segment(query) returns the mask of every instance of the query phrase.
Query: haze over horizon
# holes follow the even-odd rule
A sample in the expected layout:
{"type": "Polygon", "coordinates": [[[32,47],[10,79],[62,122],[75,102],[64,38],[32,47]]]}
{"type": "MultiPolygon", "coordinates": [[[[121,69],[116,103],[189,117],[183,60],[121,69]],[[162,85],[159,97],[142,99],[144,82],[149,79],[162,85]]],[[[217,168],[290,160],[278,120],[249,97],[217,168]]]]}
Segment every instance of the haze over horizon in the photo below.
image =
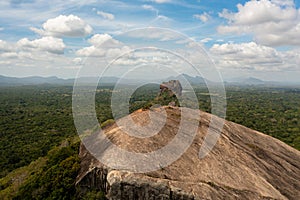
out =
{"type": "MultiPolygon", "coordinates": [[[[240,77],[255,77],[266,81],[299,82],[300,68],[300,1],[286,0],[220,1],[214,0],[208,1],[196,0],[192,1],[172,0],[108,1],[104,0],[66,1],[54,0],[50,3],[46,1],[26,0],[13,0],[0,2],[0,63],[1,75],[17,77],[36,76],[56,76],[62,78],[74,78],[82,66],[86,64],[87,58],[90,63],[97,63],[97,65],[92,65],[87,76],[95,75],[95,71],[103,71],[106,65],[99,62],[107,58],[130,52],[141,45],[141,40],[146,45],[158,44],[168,46],[172,51],[181,55],[188,60],[194,60],[201,59],[185,52],[184,49],[189,49],[192,40],[203,48],[211,57],[224,80],[240,77]],[[128,31],[146,27],[161,27],[163,31],[158,32],[153,29],[139,32],[135,31],[133,36],[128,31]],[[183,41],[182,34],[190,38],[190,41],[183,41]],[[175,30],[177,34],[168,30],[175,30]]],[[[179,59],[173,58],[169,52],[163,51],[156,55],[154,51],[148,53],[135,51],[133,55],[117,61],[118,67],[112,70],[107,74],[118,76],[119,71],[127,65],[135,65],[141,67],[139,75],[143,73],[143,68],[139,64],[147,62],[151,54],[151,62],[158,64],[144,71],[144,77],[148,76],[149,72],[157,73],[163,66],[178,68],[180,73],[194,74],[186,69],[186,65],[179,59]],[[146,59],[136,59],[136,54],[146,59]]],[[[202,70],[206,70],[204,65],[202,70]]]]}

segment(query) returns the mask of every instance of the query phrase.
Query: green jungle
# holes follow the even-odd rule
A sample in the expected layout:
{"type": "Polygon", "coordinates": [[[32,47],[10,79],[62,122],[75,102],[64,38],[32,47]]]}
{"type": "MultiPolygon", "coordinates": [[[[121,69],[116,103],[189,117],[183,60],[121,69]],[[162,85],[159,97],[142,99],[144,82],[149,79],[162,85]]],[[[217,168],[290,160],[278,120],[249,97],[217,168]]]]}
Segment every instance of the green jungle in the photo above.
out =
{"type": "MultiPolygon", "coordinates": [[[[72,111],[72,86],[46,85],[38,85],[36,86],[20,86],[0,87],[0,199],[106,199],[100,191],[91,191],[83,196],[78,196],[75,186],[76,175],[80,169],[80,160],[78,156],[80,141],[74,125],[72,111]]],[[[235,122],[277,138],[296,149],[300,150],[300,87],[258,86],[226,86],[227,106],[226,119],[235,122]]],[[[137,90],[130,100],[130,113],[141,108],[147,109],[151,106],[159,91],[159,85],[145,85],[137,90]]],[[[98,87],[95,99],[96,103],[96,112],[100,123],[104,124],[112,121],[110,102],[113,86],[98,87]]],[[[211,112],[210,96],[206,87],[199,85],[194,87],[199,101],[199,108],[207,112],[211,112]]],[[[163,106],[171,101],[164,97],[160,102],[163,106]]]]}

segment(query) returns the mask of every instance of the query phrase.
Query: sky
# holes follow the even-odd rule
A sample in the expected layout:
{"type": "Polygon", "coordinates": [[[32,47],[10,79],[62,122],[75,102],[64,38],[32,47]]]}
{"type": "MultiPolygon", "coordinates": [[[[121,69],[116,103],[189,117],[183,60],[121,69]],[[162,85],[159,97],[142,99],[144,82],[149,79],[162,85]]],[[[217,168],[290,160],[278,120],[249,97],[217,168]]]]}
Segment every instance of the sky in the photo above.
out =
{"type": "Polygon", "coordinates": [[[0,2],[0,75],[19,77],[32,76],[55,76],[63,78],[72,78],[78,76],[93,76],[108,75],[123,76],[127,73],[135,74],[141,78],[147,78],[149,74],[156,76],[166,75],[171,71],[193,75],[198,75],[192,69],[193,65],[200,71],[200,75],[209,77],[216,73],[220,73],[223,80],[228,80],[239,77],[254,77],[269,81],[300,82],[300,0],[253,0],[245,1],[233,0],[229,1],[213,0],[138,0],[134,1],[98,0],[54,0],[50,1],[40,0],[8,0],[0,2]]]}

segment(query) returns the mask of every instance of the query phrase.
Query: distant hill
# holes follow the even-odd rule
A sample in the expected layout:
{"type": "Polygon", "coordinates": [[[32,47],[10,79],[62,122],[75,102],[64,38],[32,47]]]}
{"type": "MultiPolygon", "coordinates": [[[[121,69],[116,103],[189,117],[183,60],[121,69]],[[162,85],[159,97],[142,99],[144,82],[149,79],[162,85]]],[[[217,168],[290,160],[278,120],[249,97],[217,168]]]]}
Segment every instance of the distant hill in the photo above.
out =
{"type": "Polygon", "coordinates": [[[71,83],[73,82],[69,79],[62,79],[55,76],[47,77],[33,76],[20,78],[14,77],[1,76],[0,74],[0,86],[9,86],[26,85],[30,85],[49,84],[64,84],[71,83]]]}
{"type": "Polygon", "coordinates": [[[241,77],[232,79],[231,80],[226,82],[228,84],[246,85],[262,85],[266,84],[266,82],[257,78],[252,77],[248,77],[244,78],[245,77],[241,77]]]}
{"type": "Polygon", "coordinates": [[[230,85],[247,86],[283,86],[292,87],[296,86],[298,87],[300,86],[300,82],[278,81],[267,81],[263,80],[253,77],[237,77],[239,78],[234,78],[226,81],[224,82],[226,85],[230,85]]]}
{"type": "MultiPolygon", "coordinates": [[[[0,75],[0,86],[7,86],[30,85],[50,84],[61,85],[73,85],[73,84],[75,80],[74,78],[70,79],[65,79],[59,78],[55,76],[46,77],[36,76],[24,77],[20,78],[16,77],[12,77],[4,76],[0,75]]],[[[191,85],[205,84],[205,79],[199,76],[193,77],[186,74],[182,74],[182,75],[167,78],[167,80],[178,80],[183,83],[186,79],[191,85]]],[[[88,84],[86,85],[93,84],[97,82],[98,82],[99,77],[81,77],[76,80],[81,84],[88,84]]],[[[109,77],[103,77],[100,79],[100,83],[103,84],[114,84],[118,82],[120,78],[111,76],[109,77]]],[[[137,79],[122,79],[122,83],[124,84],[145,83],[149,82],[149,80],[137,79]]],[[[154,81],[161,82],[165,80],[163,80],[152,80],[154,81]]]]}
{"type": "MultiPolygon", "coordinates": [[[[58,85],[73,85],[76,78],[67,79],[59,78],[55,76],[45,77],[38,76],[20,77],[22,78],[16,77],[11,77],[0,75],[0,86],[10,86],[33,85],[39,85],[43,84],[58,85]]],[[[238,85],[243,86],[243,85],[247,86],[251,85],[260,86],[266,85],[267,86],[299,86],[300,83],[288,82],[265,81],[257,78],[251,77],[240,77],[236,78],[223,82],[227,85],[238,85]]],[[[161,83],[160,82],[172,80],[179,80],[183,87],[186,80],[192,85],[201,85],[214,82],[199,76],[191,76],[186,74],[182,74],[177,76],[171,76],[167,78],[163,79],[152,80],[152,81],[161,83]]],[[[113,85],[117,83],[120,79],[120,78],[112,76],[108,76],[100,78],[100,85],[105,84],[113,85]]],[[[144,79],[124,79],[123,77],[121,83],[127,85],[132,85],[151,82],[151,80],[144,79]]],[[[76,80],[81,83],[79,84],[93,85],[98,81],[99,77],[81,77],[76,80]]]]}
{"type": "MultiPolygon", "coordinates": [[[[0,75],[0,86],[11,86],[32,85],[40,85],[44,84],[59,85],[73,85],[75,80],[74,78],[70,79],[65,79],[59,78],[55,76],[46,77],[36,76],[24,77],[20,78],[16,77],[9,77],[0,75]]],[[[81,77],[77,79],[80,83],[81,84],[93,84],[97,82],[98,82],[98,77],[81,77]]],[[[114,77],[104,77],[102,78],[101,79],[101,83],[112,83],[112,84],[116,83],[119,79],[120,78],[114,77]]]]}
{"type": "MultiPolygon", "coordinates": [[[[186,74],[181,75],[188,81],[191,83],[189,84],[196,84],[194,85],[201,84],[205,84],[207,81],[205,78],[198,76],[193,77],[186,74]]],[[[178,76],[178,78],[180,77],[182,76],[178,76]]]]}
{"type": "Polygon", "coordinates": [[[184,84],[185,81],[187,81],[192,85],[199,85],[206,84],[206,82],[209,81],[204,78],[199,76],[195,76],[195,77],[185,74],[181,74],[183,75],[179,75],[175,77],[173,76],[167,78],[167,80],[179,80],[181,84],[184,84]]]}

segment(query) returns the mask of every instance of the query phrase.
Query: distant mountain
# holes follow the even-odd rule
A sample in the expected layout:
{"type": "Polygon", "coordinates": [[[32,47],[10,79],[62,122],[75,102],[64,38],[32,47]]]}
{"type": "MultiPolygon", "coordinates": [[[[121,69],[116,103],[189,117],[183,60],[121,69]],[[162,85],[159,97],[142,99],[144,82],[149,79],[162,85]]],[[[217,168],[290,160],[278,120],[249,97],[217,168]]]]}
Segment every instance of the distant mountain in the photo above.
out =
{"type": "MultiPolygon", "coordinates": [[[[11,77],[0,75],[0,86],[9,86],[32,85],[39,85],[43,84],[60,85],[73,85],[76,78],[67,79],[59,78],[55,76],[46,77],[36,76],[23,77],[21,78],[15,77],[11,77]]],[[[260,86],[258,85],[275,86],[296,86],[294,85],[300,86],[300,83],[287,82],[264,81],[257,78],[251,77],[240,77],[229,80],[223,83],[230,85],[253,85],[260,86]]],[[[172,80],[179,80],[184,88],[184,82],[187,81],[192,85],[202,85],[208,83],[214,83],[202,77],[198,76],[194,77],[186,74],[182,74],[177,76],[171,76],[167,78],[163,79],[151,80],[155,82],[160,82],[172,80]]],[[[120,81],[120,83],[126,85],[133,85],[137,84],[148,83],[152,81],[145,79],[124,79],[120,80],[120,78],[112,76],[108,76],[106,77],[101,77],[100,82],[99,80],[99,85],[113,85],[120,81]]],[[[81,77],[76,79],[80,84],[89,85],[93,85],[98,82],[99,77],[81,77]]]]}
{"type": "MultiPolygon", "coordinates": [[[[90,85],[94,85],[98,83],[101,85],[102,84],[116,84],[118,82],[119,78],[111,76],[112,77],[100,77],[102,78],[96,77],[80,77],[76,79],[77,83],[90,85]]],[[[73,80],[72,84],[73,83],[75,79],[71,79],[73,80]]]]}
{"type": "MultiPolygon", "coordinates": [[[[75,80],[74,78],[70,79],[65,79],[59,78],[55,76],[48,77],[34,76],[18,78],[19,77],[9,77],[0,75],[0,86],[8,86],[31,85],[49,84],[62,85],[73,85],[73,84],[75,80]]],[[[93,85],[99,81],[99,84],[116,84],[120,79],[120,78],[112,76],[108,76],[110,77],[101,77],[100,81],[98,77],[81,77],[76,79],[77,83],[89,85],[93,85]]],[[[205,79],[199,76],[193,77],[186,74],[182,74],[182,75],[167,78],[167,80],[179,80],[182,84],[186,79],[191,85],[205,84],[205,79]]],[[[135,79],[125,79],[123,78],[121,82],[122,84],[126,84],[130,85],[138,83],[146,83],[150,81],[151,80],[135,79]]],[[[161,82],[165,81],[165,79],[163,80],[152,80],[157,82],[161,82]]]]}
{"type": "Polygon", "coordinates": [[[225,82],[228,84],[246,85],[262,85],[266,84],[266,82],[257,78],[251,77],[245,77],[247,78],[241,77],[237,77],[239,78],[230,79],[232,80],[225,82]]]}
{"type": "Polygon", "coordinates": [[[49,84],[63,84],[70,83],[71,81],[67,79],[62,79],[55,76],[47,77],[33,76],[21,78],[13,77],[1,76],[0,74],[0,86],[9,86],[26,85],[30,85],[49,84]]]}
{"type": "Polygon", "coordinates": [[[300,86],[300,82],[279,81],[267,81],[252,77],[238,77],[240,78],[235,78],[228,80],[224,82],[227,85],[244,86],[262,86],[271,87],[276,86],[293,87],[298,87],[300,86]]]}
{"type": "Polygon", "coordinates": [[[193,77],[186,74],[181,74],[183,75],[178,77],[182,77],[182,76],[188,81],[192,84],[205,84],[207,81],[205,78],[198,76],[193,77]]]}
{"type": "MultiPolygon", "coordinates": [[[[51,84],[58,85],[73,85],[75,80],[74,78],[70,79],[65,79],[59,78],[55,76],[46,77],[36,76],[24,77],[20,78],[16,77],[9,77],[0,75],[0,86],[10,86],[31,85],[51,84]]],[[[99,78],[97,77],[81,77],[76,80],[81,84],[88,84],[86,85],[97,83],[99,78]]],[[[114,77],[103,77],[99,80],[101,84],[115,84],[119,79],[120,78],[114,77]]]]}
{"type": "Polygon", "coordinates": [[[185,74],[183,74],[176,76],[177,77],[172,76],[166,79],[169,80],[179,80],[182,85],[185,81],[188,81],[191,85],[195,85],[206,84],[207,80],[205,78],[198,76],[193,77],[189,75],[185,74]]]}

